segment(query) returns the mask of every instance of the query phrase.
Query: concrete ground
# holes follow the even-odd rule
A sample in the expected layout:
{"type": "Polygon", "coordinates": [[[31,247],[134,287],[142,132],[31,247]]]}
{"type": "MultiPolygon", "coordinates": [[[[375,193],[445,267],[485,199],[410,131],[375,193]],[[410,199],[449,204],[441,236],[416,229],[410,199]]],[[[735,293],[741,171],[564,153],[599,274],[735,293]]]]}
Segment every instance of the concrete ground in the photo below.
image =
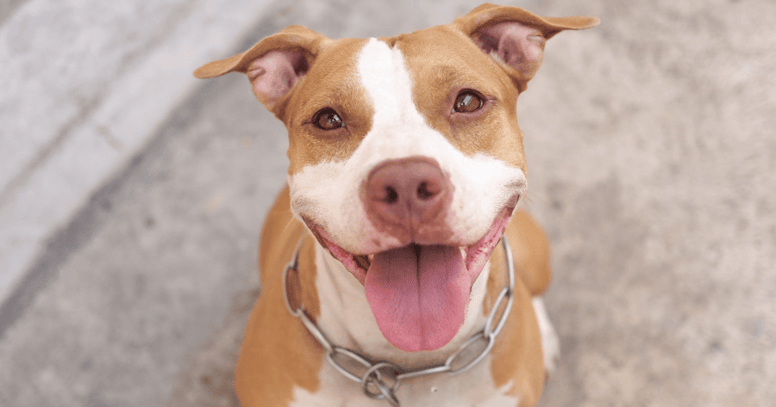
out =
{"type": "MultiPolygon", "coordinates": [[[[561,338],[562,364],[546,391],[541,406],[772,406],[776,395],[776,247],[776,33],[776,3],[767,0],[525,1],[512,3],[544,15],[597,15],[603,24],[590,31],[561,33],[548,42],[544,65],[520,99],[518,117],[526,138],[530,191],[526,206],[547,230],[553,245],[554,280],[545,302],[561,338]]],[[[256,242],[263,217],[284,181],[286,137],[283,127],[254,100],[244,77],[232,75],[200,83],[188,93],[164,92],[169,108],[129,160],[114,159],[119,167],[81,198],[82,203],[47,240],[0,311],[0,406],[237,406],[229,381],[245,318],[259,290],[255,268],[256,242]]],[[[237,32],[207,57],[225,57],[290,24],[303,24],[332,37],[389,35],[448,22],[477,4],[463,1],[358,2],[297,0],[271,2],[250,17],[248,35],[237,32]]],[[[27,6],[16,1],[0,7],[0,24],[9,24],[27,6]]],[[[202,61],[187,61],[180,71],[191,71],[202,61]]],[[[69,130],[80,134],[78,122],[69,130]]]]}

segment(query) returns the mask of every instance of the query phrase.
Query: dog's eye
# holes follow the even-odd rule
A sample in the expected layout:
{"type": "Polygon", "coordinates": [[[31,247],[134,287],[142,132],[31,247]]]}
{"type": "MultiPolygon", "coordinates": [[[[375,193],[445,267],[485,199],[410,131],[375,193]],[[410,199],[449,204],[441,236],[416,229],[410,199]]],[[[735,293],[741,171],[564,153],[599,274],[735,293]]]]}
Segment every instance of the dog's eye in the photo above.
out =
{"type": "Polygon", "coordinates": [[[323,130],[334,130],[345,127],[344,121],[334,109],[330,108],[324,108],[316,113],[312,121],[315,126],[323,130]]]}
{"type": "Polygon", "coordinates": [[[454,104],[453,108],[454,112],[461,113],[471,113],[476,111],[480,109],[485,104],[481,96],[475,92],[471,90],[463,90],[457,97],[454,104]]]}

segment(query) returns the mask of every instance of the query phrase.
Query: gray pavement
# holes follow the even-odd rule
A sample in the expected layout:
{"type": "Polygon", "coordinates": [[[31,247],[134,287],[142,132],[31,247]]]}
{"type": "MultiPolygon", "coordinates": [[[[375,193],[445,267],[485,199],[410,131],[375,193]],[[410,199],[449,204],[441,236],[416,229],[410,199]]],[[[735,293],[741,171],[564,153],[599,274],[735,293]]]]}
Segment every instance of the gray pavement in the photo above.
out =
{"type": "MultiPolygon", "coordinates": [[[[776,3],[767,0],[618,2],[614,0],[554,1],[512,2],[546,15],[588,14],[602,17],[602,26],[589,31],[562,33],[548,42],[544,65],[519,102],[519,119],[526,136],[530,189],[527,207],[547,229],[553,245],[554,279],[547,297],[548,310],[561,337],[562,365],[546,391],[542,406],[771,406],[776,394],[776,292],[776,133],[776,27],[776,3]]],[[[348,2],[299,0],[267,3],[240,14],[235,3],[200,2],[185,15],[170,2],[159,4],[178,25],[172,30],[160,16],[151,41],[116,42],[119,55],[137,55],[137,63],[120,74],[93,73],[78,79],[95,92],[93,108],[71,127],[22,126],[14,131],[49,140],[17,151],[40,159],[1,170],[15,190],[0,196],[0,235],[27,226],[8,214],[12,200],[19,208],[63,204],[69,209],[32,226],[27,260],[23,260],[0,313],[0,406],[236,406],[231,386],[231,372],[245,317],[259,291],[255,266],[257,236],[263,217],[284,181],[286,137],[283,127],[253,99],[245,78],[235,75],[198,83],[190,80],[189,71],[212,58],[225,57],[290,24],[303,24],[332,37],[389,35],[448,22],[477,4],[463,1],[348,2]],[[54,166],[48,161],[67,147],[97,156],[104,150],[70,140],[85,140],[99,124],[114,125],[127,141],[93,170],[95,174],[68,198],[32,193],[60,181],[45,176],[79,168],[79,154],[54,166]],[[137,104],[150,103],[153,113],[119,115],[137,104]],[[175,74],[185,75],[185,80],[160,86],[175,74]],[[173,49],[185,58],[165,58],[173,49]],[[156,76],[162,65],[169,76],[156,76]]],[[[21,14],[43,0],[0,6],[0,39],[21,14]]],[[[7,93],[4,83],[1,106],[30,103],[28,94],[7,93]]],[[[139,9],[101,11],[133,20],[152,12],[139,9]]],[[[0,138],[3,157],[16,154],[6,131],[0,138]]],[[[17,253],[16,240],[0,241],[0,256],[17,253]]],[[[70,107],[46,100],[55,117],[66,116],[70,107]]],[[[77,38],[84,31],[73,8],[72,26],[77,38]]],[[[51,45],[40,39],[29,53],[51,45]]],[[[88,46],[75,47],[88,59],[88,46]]]]}
{"type": "Polygon", "coordinates": [[[251,24],[267,2],[242,0],[212,0],[205,2],[174,0],[154,3],[136,0],[113,4],[92,0],[28,0],[9,3],[0,10],[4,18],[0,28],[0,123],[0,237],[0,304],[25,280],[38,254],[46,251],[45,240],[55,231],[66,227],[87,198],[124,168],[148,143],[174,107],[182,103],[197,85],[189,73],[189,67],[220,52],[224,43],[231,43],[251,24]]]}

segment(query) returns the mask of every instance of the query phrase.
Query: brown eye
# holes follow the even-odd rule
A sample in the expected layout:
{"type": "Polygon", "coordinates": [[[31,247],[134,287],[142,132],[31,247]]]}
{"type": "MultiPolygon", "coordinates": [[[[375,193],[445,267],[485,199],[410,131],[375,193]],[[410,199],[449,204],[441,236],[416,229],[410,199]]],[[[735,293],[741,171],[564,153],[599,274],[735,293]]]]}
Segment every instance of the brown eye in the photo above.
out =
{"type": "Polygon", "coordinates": [[[334,130],[345,127],[345,124],[343,120],[334,109],[330,108],[324,108],[315,114],[312,121],[315,126],[323,130],[334,130]]]}
{"type": "Polygon", "coordinates": [[[454,104],[453,111],[459,113],[471,113],[476,111],[480,109],[484,104],[484,102],[480,95],[470,90],[465,90],[460,93],[457,97],[454,104]]]}

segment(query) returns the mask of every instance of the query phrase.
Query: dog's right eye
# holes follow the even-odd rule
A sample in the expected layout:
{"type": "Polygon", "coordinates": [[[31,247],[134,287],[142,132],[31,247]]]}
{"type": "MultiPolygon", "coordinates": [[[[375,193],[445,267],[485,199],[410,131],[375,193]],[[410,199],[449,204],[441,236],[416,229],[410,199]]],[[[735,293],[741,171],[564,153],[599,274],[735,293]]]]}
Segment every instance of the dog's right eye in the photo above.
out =
{"type": "Polygon", "coordinates": [[[453,106],[454,112],[459,113],[472,113],[478,110],[483,107],[484,103],[483,98],[479,94],[474,91],[470,90],[463,90],[457,97],[453,106]]]}
{"type": "Polygon", "coordinates": [[[330,108],[324,108],[316,113],[313,118],[312,123],[317,127],[323,130],[334,130],[345,127],[344,121],[334,109],[330,108]]]}

